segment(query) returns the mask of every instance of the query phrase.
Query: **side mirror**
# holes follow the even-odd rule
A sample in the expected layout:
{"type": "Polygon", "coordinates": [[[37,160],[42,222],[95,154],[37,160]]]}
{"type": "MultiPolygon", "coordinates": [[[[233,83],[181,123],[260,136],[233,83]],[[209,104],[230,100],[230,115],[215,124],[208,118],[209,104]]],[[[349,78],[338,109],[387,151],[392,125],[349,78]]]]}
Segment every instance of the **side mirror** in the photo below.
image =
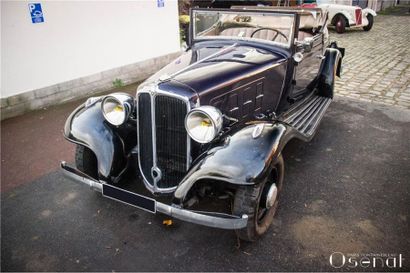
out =
{"type": "Polygon", "coordinates": [[[296,45],[302,49],[304,53],[305,52],[310,52],[312,50],[313,46],[313,38],[309,37],[307,37],[302,41],[297,41],[296,45]]]}

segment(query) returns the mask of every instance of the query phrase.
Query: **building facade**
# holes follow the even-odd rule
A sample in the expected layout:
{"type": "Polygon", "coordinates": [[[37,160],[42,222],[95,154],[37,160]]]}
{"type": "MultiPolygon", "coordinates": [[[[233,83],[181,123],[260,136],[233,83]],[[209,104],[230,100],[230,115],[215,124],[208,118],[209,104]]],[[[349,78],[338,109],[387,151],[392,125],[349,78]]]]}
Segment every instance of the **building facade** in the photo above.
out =
{"type": "Polygon", "coordinates": [[[176,56],[180,50],[178,15],[178,2],[169,0],[144,0],[136,1],[1,1],[1,105],[2,119],[21,114],[27,111],[36,109],[111,89],[116,84],[126,84],[144,79],[176,56]]]}

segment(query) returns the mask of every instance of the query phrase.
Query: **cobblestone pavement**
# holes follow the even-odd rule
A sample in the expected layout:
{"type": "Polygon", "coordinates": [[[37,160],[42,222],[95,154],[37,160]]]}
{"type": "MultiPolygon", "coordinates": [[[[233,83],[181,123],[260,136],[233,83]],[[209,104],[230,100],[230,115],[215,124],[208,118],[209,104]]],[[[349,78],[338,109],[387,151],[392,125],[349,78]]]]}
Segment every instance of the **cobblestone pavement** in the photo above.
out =
{"type": "Polygon", "coordinates": [[[342,78],[336,82],[336,93],[339,95],[358,99],[366,101],[376,102],[410,108],[410,16],[390,16],[382,15],[376,17],[375,23],[372,30],[366,32],[361,29],[348,30],[343,34],[337,34],[334,30],[330,30],[330,41],[336,40],[339,46],[346,48],[342,78]]]}

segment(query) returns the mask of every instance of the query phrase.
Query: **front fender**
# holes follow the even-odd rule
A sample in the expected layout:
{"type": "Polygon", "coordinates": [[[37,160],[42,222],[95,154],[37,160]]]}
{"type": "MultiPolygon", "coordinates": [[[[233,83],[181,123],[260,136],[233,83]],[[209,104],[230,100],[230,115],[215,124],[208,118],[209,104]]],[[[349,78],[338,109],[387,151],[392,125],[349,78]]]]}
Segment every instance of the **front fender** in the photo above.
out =
{"type": "Polygon", "coordinates": [[[362,13],[364,17],[368,15],[366,14],[370,14],[375,17],[376,15],[377,17],[377,13],[373,10],[369,8],[366,8],[362,10],[362,13]]]}
{"type": "Polygon", "coordinates": [[[205,179],[216,180],[238,185],[253,185],[262,181],[283,147],[285,143],[284,138],[287,129],[283,124],[277,123],[263,123],[263,128],[261,135],[255,138],[252,135],[256,126],[262,126],[262,123],[247,126],[226,139],[221,145],[212,148],[191,168],[174,193],[174,203],[182,203],[190,190],[197,181],[205,179]]]}
{"type": "Polygon", "coordinates": [[[121,138],[107,122],[103,116],[101,109],[101,102],[98,102],[86,108],[84,104],[75,109],[65,123],[64,134],[66,139],[74,143],[85,146],[92,150],[96,156],[98,163],[98,172],[102,179],[108,181],[112,180],[112,178],[117,177],[126,166],[126,157],[124,151],[124,144],[121,138]]]}
{"type": "Polygon", "coordinates": [[[347,27],[350,27],[350,25],[355,23],[355,21],[351,14],[349,12],[342,10],[337,10],[339,11],[335,12],[333,16],[332,16],[330,21],[332,25],[334,25],[334,21],[337,15],[341,15],[345,17],[347,21],[347,27]]]}

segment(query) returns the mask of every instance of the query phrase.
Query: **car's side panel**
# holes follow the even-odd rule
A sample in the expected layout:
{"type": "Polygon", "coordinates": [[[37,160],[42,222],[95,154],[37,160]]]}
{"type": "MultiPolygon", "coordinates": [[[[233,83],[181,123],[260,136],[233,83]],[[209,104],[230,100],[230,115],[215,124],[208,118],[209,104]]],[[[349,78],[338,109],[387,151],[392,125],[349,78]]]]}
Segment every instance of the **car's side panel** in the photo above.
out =
{"type": "Polygon", "coordinates": [[[99,174],[103,180],[109,181],[114,177],[118,176],[124,169],[126,165],[126,159],[124,149],[124,142],[118,134],[107,122],[103,116],[101,109],[101,103],[98,102],[87,108],[83,105],[79,106],[69,117],[66,122],[64,130],[64,135],[66,139],[77,144],[85,146],[92,150],[96,156],[98,163],[98,170],[99,174]]]}
{"type": "Polygon", "coordinates": [[[217,96],[210,94],[206,94],[201,97],[201,104],[208,104],[216,107],[222,111],[222,113],[230,117],[243,121],[255,119],[255,116],[271,112],[275,112],[283,89],[287,63],[283,62],[265,67],[258,71],[245,77],[237,79],[220,88],[216,93],[221,94],[217,96]]]}
{"type": "Polygon", "coordinates": [[[253,185],[263,181],[273,162],[277,157],[287,140],[286,136],[287,128],[283,124],[277,123],[260,123],[247,126],[232,135],[227,137],[222,143],[213,147],[205,154],[199,158],[179,185],[174,194],[174,203],[182,203],[190,190],[197,182],[204,179],[208,179],[225,182],[238,185],[253,185]],[[255,131],[261,129],[259,137],[255,131]]]}
{"type": "Polygon", "coordinates": [[[295,69],[294,76],[295,83],[293,87],[292,96],[297,96],[302,93],[305,92],[309,85],[316,77],[318,73],[318,69],[320,65],[323,52],[323,37],[322,32],[314,37],[313,46],[311,51],[303,54],[304,56],[301,62],[295,65],[295,69]]]}

